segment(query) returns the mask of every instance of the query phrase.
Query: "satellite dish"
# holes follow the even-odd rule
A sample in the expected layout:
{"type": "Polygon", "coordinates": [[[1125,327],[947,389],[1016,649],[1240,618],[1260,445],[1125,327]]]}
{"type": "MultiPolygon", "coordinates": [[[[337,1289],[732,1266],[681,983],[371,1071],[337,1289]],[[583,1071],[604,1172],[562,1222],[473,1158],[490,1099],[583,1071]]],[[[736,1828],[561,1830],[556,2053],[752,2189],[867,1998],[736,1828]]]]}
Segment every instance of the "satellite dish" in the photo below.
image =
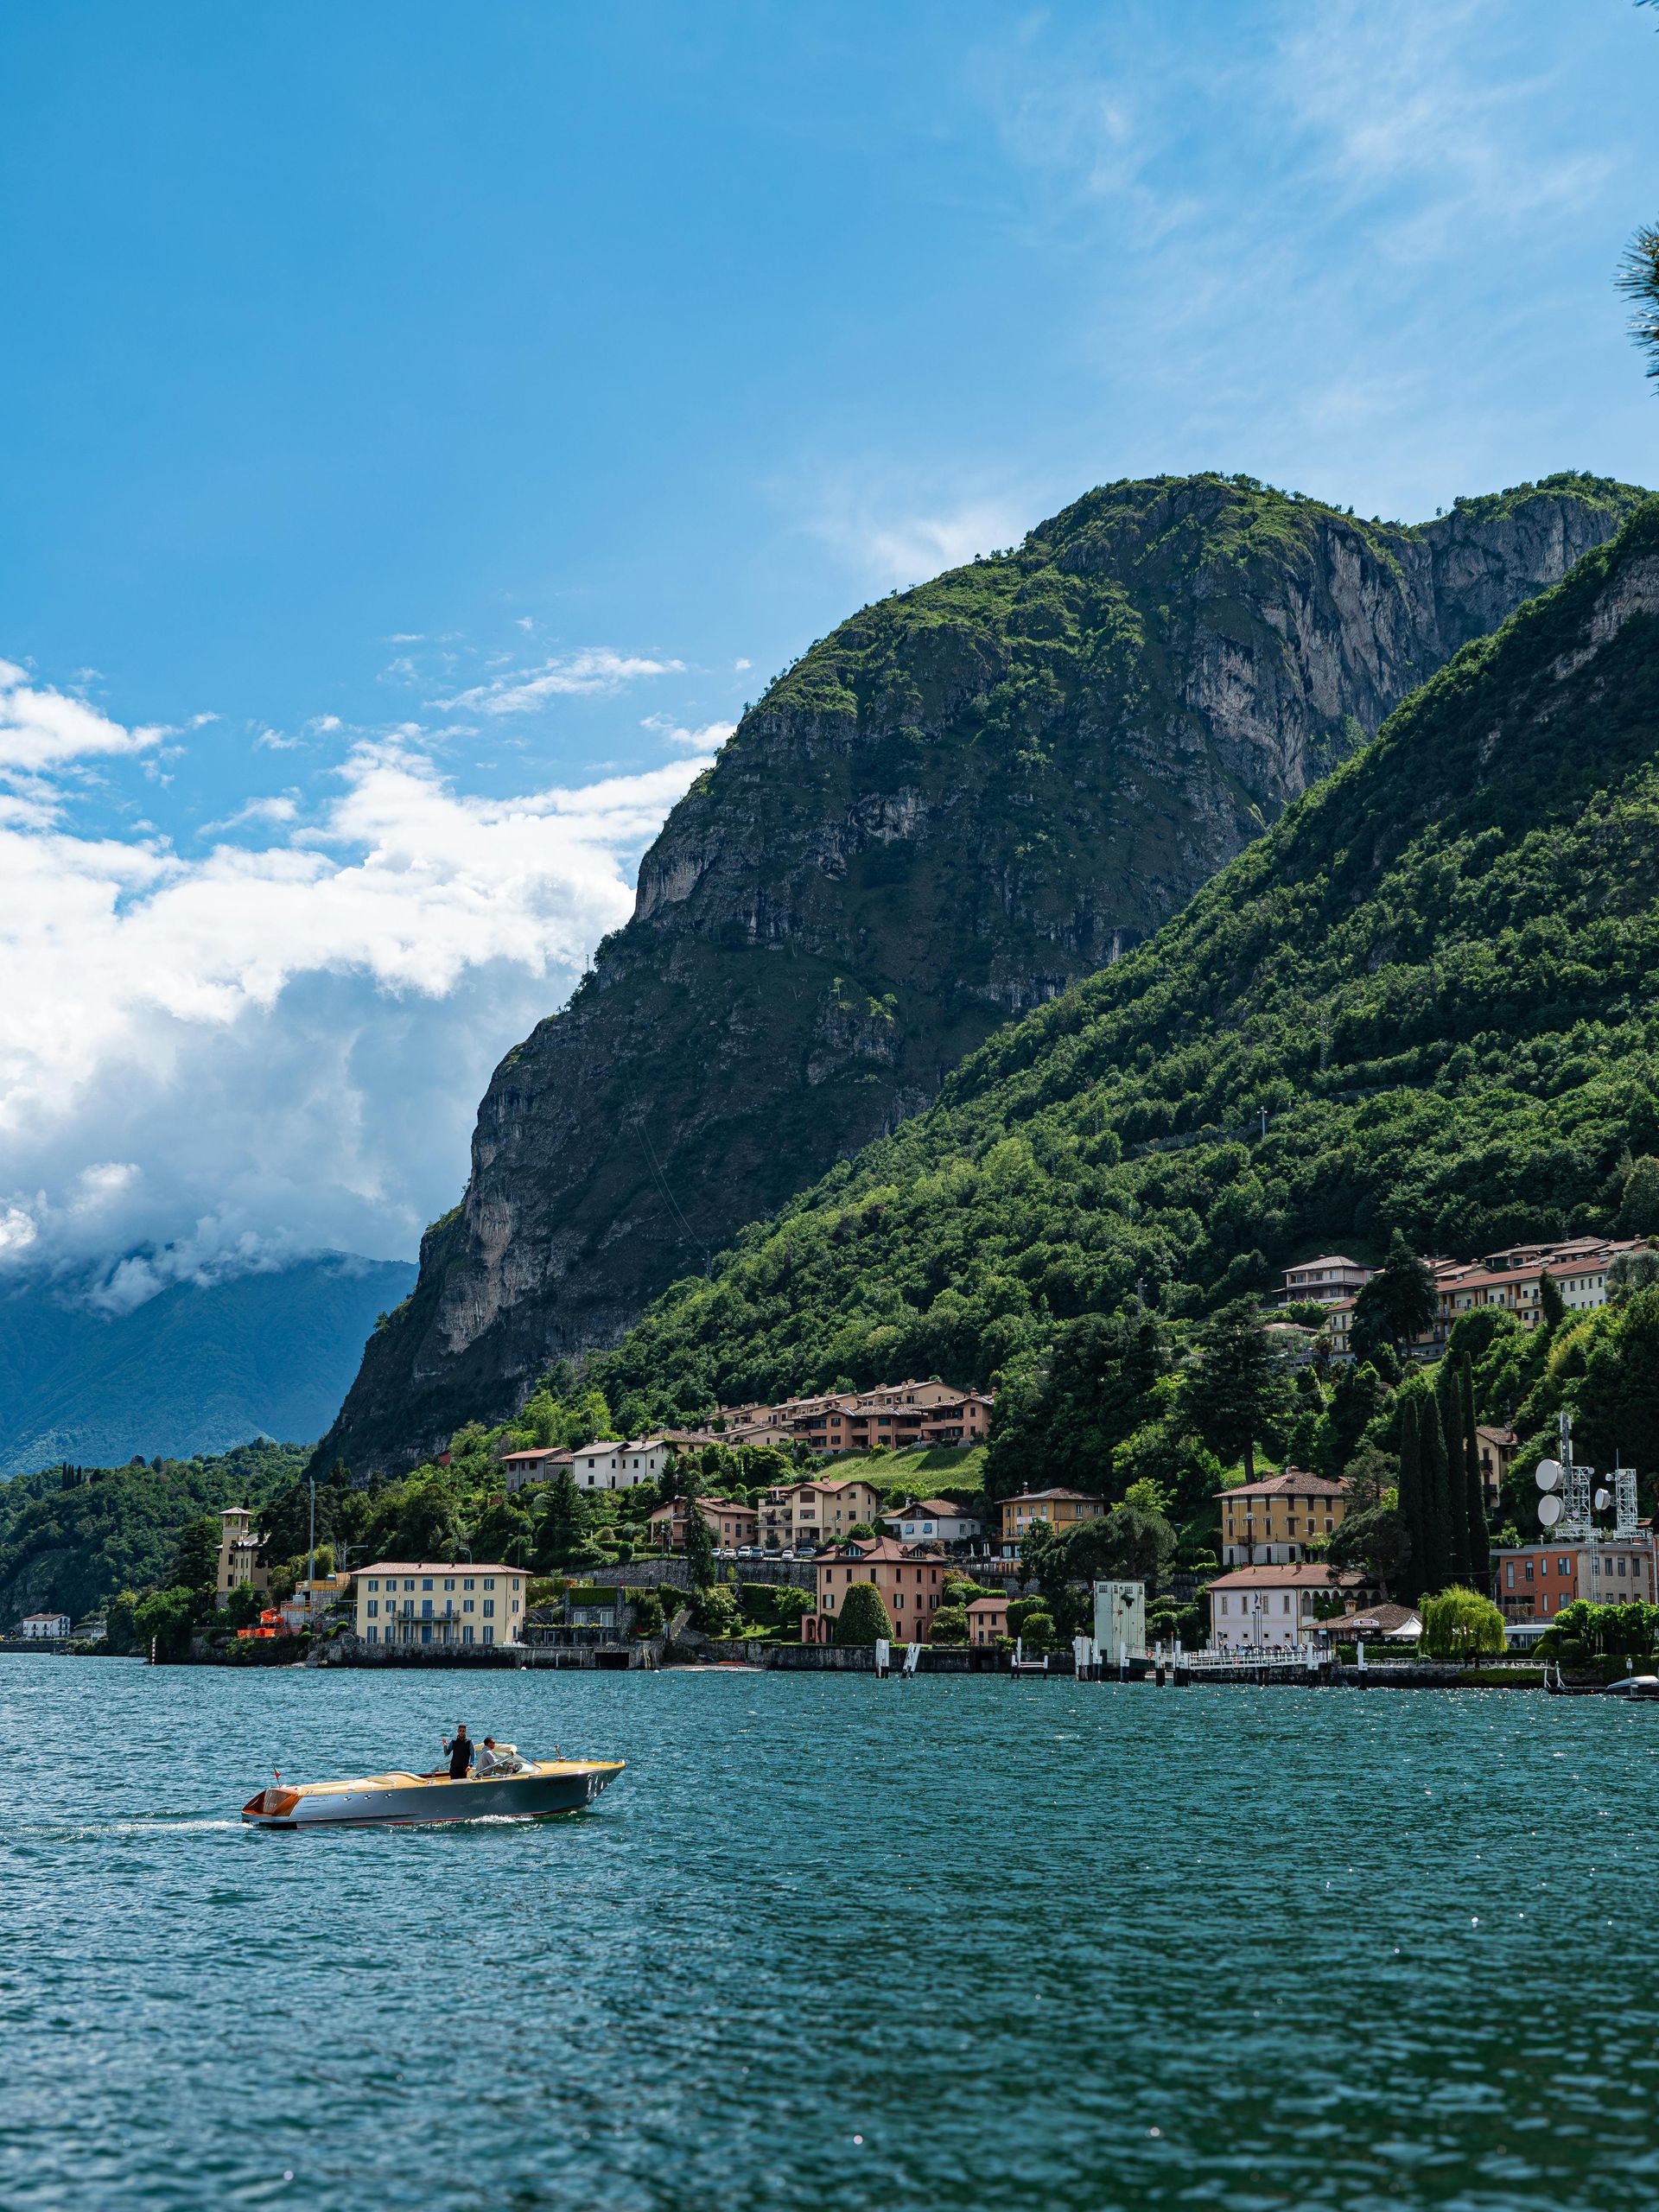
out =
{"type": "Polygon", "coordinates": [[[1604,1511],[1609,1509],[1612,1503],[1612,1493],[1605,1488],[1598,1488],[1593,1494],[1593,1507],[1596,1511],[1604,1511]]]}
{"type": "Polygon", "coordinates": [[[1560,1497],[1552,1495],[1546,1495],[1541,1500],[1538,1510],[1538,1517],[1541,1525],[1546,1528],[1552,1527],[1561,1519],[1564,1509],[1560,1497]]]}
{"type": "Polygon", "coordinates": [[[1545,1492],[1553,1491],[1560,1487],[1563,1472],[1561,1463],[1556,1459],[1546,1459],[1539,1462],[1535,1471],[1535,1480],[1539,1490],[1545,1492]]]}

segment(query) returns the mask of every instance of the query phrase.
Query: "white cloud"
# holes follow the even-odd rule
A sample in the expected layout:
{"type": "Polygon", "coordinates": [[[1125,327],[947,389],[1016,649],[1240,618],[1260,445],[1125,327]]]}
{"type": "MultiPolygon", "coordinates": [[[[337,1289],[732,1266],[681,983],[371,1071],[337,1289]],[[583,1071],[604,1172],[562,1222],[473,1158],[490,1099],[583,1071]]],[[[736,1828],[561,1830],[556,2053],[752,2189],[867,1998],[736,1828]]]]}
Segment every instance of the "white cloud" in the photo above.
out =
{"type": "MultiPolygon", "coordinates": [[[[410,1254],[423,1222],[454,1199],[476,1099],[500,1052],[566,996],[597,938],[628,916],[636,856],[709,757],[696,749],[650,771],[490,798],[459,791],[412,732],[356,745],[303,811],[295,794],[251,800],[218,828],[266,823],[277,834],[253,847],[223,842],[193,858],[153,832],[124,839],[80,834],[67,824],[62,796],[37,777],[0,804],[0,1262],[92,1267],[104,1302],[125,1306],[200,1268],[260,1265],[321,1246],[410,1254]]],[[[119,750],[119,727],[67,714],[58,695],[41,692],[29,709],[32,728],[67,730],[81,749],[119,750]]]]}
{"type": "Polygon", "coordinates": [[[906,588],[1005,545],[1020,542],[1034,517],[1022,514],[1010,499],[988,497],[894,512],[883,489],[855,490],[844,483],[823,494],[807,529],[836,551],[868,588],[906,588]]]}
{"type": "Polygon", "coordinates": [[[204,834],[207,835],[257,823],[280,825],[296,820],[300,810],[296,796],[290,793],[259,798],[251,798],[224,819],[204,825],[204,834]]]}
{"type": "Polygon", "coordinates": [[[38,1232],[35,1219],[26,1208],[13,1204],[0,1213],[0,1262],[20,1255],[35,1243],[38,1232]]]}
{"type": "Polygon", "coordinates": [[[24,669],[0,659],[0,772],[35,773],[63,768],[90,755],[133,754],[150,747],[171,733],[159,726],[125,729],[72,696],[32,685],[24,669]]]}
{"type": "Polygon", "coordinates": [[[537,668],[503,676],[431,703],[449,710],[462,709],[498,715],[532,711],[554,696],[613,692],[634,681],[684,670],[683,661],[619,653],[607,647],[592,647],[547,660],[537,668]]]}
{"type": "Polygon", "coordinates": [[[677,724],[671,716],[652,715],[642,719],[641,727],[654,731],[668,744],[702,753],[714,753],[732,735],[736,727],[734,722],[719,721],[692,728],[677,724]]]}

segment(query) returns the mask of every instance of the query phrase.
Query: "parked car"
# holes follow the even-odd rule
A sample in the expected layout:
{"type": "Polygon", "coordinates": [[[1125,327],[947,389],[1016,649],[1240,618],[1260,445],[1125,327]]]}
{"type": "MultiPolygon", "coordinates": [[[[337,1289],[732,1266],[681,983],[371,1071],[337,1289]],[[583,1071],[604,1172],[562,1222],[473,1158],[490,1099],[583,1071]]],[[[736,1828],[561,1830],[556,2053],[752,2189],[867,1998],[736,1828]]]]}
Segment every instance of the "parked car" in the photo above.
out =
{"type": "Polygon", "coordinates": [[[735,1556],[741,1558],[751,1558],[755,1555],[754,1548],[749,1545],[742,1545],[736,1548],[735,1556]]]}

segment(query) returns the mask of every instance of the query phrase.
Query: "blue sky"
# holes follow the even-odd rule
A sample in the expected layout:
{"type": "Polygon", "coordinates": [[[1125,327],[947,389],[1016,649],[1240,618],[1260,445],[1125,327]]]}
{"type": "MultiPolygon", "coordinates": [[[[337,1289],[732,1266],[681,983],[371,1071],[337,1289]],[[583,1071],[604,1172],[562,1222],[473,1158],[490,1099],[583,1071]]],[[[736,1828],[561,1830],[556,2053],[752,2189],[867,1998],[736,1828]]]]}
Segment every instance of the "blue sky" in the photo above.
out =
{"type": "Polygon", "coordinates": [[[1650,16],[1612,0],[1331,5],[629,4],[118,6],[67,1],[1,16],[0,242],[10,301],[0,397],[12,435],[0,481],[0,828],[9,849],[0,888],[0,1251],[96,1269],[138,1241],[160,1247],[152,1280],[323,1243],[400,1255],[460,1188],[475,1097],[500,1051],[567,994],[589,944],[626,914],[637,855],[669,804],[766,677],[862,600],[1002,543],[1103,478],[1217,466],[1408,519],[1471,492],[1574,466],[1652,482],[1659,417],[1609,280],[1631,229],[1659,209],[1659,47],[1650,16]]]}

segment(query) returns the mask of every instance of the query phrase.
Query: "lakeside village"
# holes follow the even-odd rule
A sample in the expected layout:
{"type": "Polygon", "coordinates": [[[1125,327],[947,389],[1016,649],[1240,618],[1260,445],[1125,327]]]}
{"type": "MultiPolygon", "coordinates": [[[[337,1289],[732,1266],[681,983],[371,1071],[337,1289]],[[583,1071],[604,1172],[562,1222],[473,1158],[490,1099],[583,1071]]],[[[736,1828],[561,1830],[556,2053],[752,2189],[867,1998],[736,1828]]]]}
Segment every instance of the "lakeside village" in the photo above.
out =
{"type": "Polygon", "coordinates": [[[697,1427],[561,1442],[559,1426],[605,1427],[603,1402],[535,1394],[518,1425],[461,1433],[429,1470],[427,1493],[453,1472],[486,1491],[470,1544],[353,1542],[362,1493],[302,1484],[264,1518],[236,1505],[189,1532],[212,1591],[192,1605],[192,1584],[114,1603],[105,1622],[39,1611],[10,1632],[26,1640],[238,1662],[645,1665],[736,1658],[771,1665],[870,1664],[877,1649],[912,1647],[908,1664],[983,1670],[1180,1662],[1219,1667],[1373,1655],[1476,1662],[1530,1654],[1611,1674],[1651,1649],[1659,1619],[1655,1522],[1638,1516],[1636,1470],[1580,1465],[1564,1383],[1659,1299],[1659,1253],[1644,1239],[1592,1239],[1509,1248],[1471,1263],[1418,1259],[1398,1240],[1380,1269],[1329,1255],[1287,1269],[1275,1308],[1242,1300],[1200,1331],[1190,1364],[1152,1387],[1185,1442],[1177,1465],[1138,1473],[1135,1450],[1117,1484],[1037,1483],[995,1494],[996,1396],[933,1379],[721,1408],[697,1427]],[[1276,1432],[1283,1465],[1258,1467],[1257,1452],[1276,1432]]]}

